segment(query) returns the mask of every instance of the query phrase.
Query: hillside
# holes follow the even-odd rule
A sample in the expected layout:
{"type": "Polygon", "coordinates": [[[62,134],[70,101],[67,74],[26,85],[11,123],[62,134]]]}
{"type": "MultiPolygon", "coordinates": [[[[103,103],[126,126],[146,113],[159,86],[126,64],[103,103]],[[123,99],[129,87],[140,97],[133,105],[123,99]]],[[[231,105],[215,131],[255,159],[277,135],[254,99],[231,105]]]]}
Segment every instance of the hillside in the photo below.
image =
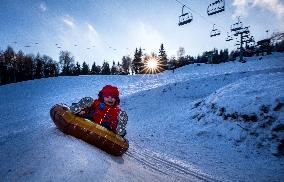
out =
{"type": "Polygon", "coordinates": [[[1,113],[0,132],[0,181],[100,181],[246,181],[281,181],[284,176],[282,172],[284,168],[283,147],[284,132],[283,128],[284,108],[284,54],[275,53],[261,58],[257,57],[246,58],[247,63],[229,62],[217,65],[203,64],[193,64],[180,68],[173,73],[169,71],[155,75],[99,76],[59,77],[29,81],[6,85],[0,87],[0,109],[1,113]],[[113,157],[97,148],[73,137],[67,136],[58,130],[50,119],[49,110],[55,103],[63,103],[70,104],[85,96],[97,97],[97,92],[106,84],[115,84],[120,88],[121,96],[121,108],[129,114],[129,122],[127,128],[127,138],[130,142],[129,151],[121,157],[113,157]]]}

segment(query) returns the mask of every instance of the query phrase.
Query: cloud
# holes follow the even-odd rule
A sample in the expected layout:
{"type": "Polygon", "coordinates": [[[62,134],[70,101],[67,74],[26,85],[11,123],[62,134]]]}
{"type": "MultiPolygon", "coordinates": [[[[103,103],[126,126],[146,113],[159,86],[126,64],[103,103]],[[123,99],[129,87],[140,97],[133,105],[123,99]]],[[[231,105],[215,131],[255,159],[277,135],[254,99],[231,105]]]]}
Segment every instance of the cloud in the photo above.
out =
{"type": "Polygon", "coordinates": [[[87,24],[87,25],[89,32],[94,34],[96,37],[98,34],[96,30],[93,26],[94,25],[92,25],[88,23],[87,24]]]}
{"type": "Polygon", "coordinates": [[[41,12],[46,12],[48,10],[47,6],[43,1],[41,4],[40,2],[39,9],[41,12]]]}
{"type": "Polygon", "coordinates": [[[278,16],[280,18],[284,17],[284,3],[279,1],[280,0],[234,0],[233,5],[234,6],[236,6],[236,9],[233,15],[234,17],[239,16],[248,16],[249,10],[250,9],[255,7],[259,7],[265,9],[266,9],[278,16]]]}
{"type": "Polygon", "coordinates": [[[68,26],[71,28],[74,28],[75,26],[75,22],[74,18],[68,15],[67,15],[63,17],[62,16],[62,21],[68,26]]]}

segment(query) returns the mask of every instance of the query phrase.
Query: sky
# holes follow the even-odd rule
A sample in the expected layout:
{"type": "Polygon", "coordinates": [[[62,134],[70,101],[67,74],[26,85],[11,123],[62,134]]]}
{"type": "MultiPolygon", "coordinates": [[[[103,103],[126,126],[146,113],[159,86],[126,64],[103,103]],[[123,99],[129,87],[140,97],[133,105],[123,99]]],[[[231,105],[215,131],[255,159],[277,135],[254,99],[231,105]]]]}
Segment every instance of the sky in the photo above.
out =
{"type": "Polygon", "coordinates": [[[176,56],[179,47],[184,47],[186,55],[196,56],[214,48],[233,50],[236,40],[228,42],[224,41],[229,31],[230,33],[230,26],[237,22],[238,15],[245,26],[250,26],[250,33],[254,36],[256,41],[266,38],[274,32],[284,31],[284,0],[229,0],[225,1],[225,11],[208,17],[206,10],[209,4],[216,0],[206,0],[202,1],[196,0],[108,0],[85,0],[81,1],[73,0],[28,0],[24,1],[20,0],[0,0],[0,50],[5,50],[9,44],[17,51],[21,50],[27,54],[34,54],[47,55],[58,61],[60,51],[67,50],[71,52],[77,62],[81,63],[86,62],[91,66],[95,62],[100,66],[104,61],[113,62],[121,62],[122,57],[128,55],[133,56],[136,48],[141,47],[144,54],[149,54],[152,52],[158,53],[161,44],[163,43],[168,57],[176,56]],[[192,13],[193,17],[193,22],[178,27],[178,19],[182,12],[182,5],[186,5],[184,11],[192,13]],[[210,38],[210,32],[213,28],[213,23],[221,32],[222,35],[210,38]]]}

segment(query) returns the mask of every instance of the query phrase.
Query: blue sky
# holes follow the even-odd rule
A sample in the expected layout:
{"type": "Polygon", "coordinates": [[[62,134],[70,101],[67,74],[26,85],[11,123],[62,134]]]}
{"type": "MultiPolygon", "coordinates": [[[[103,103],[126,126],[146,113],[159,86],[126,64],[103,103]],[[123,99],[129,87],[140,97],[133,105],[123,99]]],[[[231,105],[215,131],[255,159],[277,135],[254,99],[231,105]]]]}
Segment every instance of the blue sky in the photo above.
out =
{"type": "MultiPolygon", "coordinates": [[[[284,0],[226,0],[225,12],[220,13],[209,17],[206,12],[207,6],[215,0],[178,0],[181,4],[174,0],[80,0],[51,0],[47,1],[31,0],[1,0],[0,9],[0,49],[3,50],[10,44],[16,51],[22,50],[26,53],[38,54],[37,52],[51,56],[54,60],[58,61],[59,53],[60,50],[70,50],[76,60],[81,63],[85,61],[90,65],[95,61],[100,66],[105,59],[110,63],[113,61],[121,61],[122,56],[127,55],[133,56],[136,47],[141,47],[145,53],[157,52],[162,42],[169,57],[175,56],[179,47],[184,47],[187,55],[196,56],[204,51],[215,48],[222,49],[227,48],[233,50],[235,41],[226,42],[225,39],[231,25],[237,21],[237,16],[241,16],[241,20],[246,26],[250,26],[250,30],[256,41],[260,40],[267,37],[266,29],[270,35],[273,32],[284,31],[284,0]],[[182,3],[190,8],[193,15],[193,21],[183,26],[178,26],[178,17],[181,13],[182,3]],[[210,38],[210,32],[215,23],[216,27],[221,30],[221,35],[216,37],[210,38]]],[[[191,11],[186,8],[185,11],[191,11]]]]}

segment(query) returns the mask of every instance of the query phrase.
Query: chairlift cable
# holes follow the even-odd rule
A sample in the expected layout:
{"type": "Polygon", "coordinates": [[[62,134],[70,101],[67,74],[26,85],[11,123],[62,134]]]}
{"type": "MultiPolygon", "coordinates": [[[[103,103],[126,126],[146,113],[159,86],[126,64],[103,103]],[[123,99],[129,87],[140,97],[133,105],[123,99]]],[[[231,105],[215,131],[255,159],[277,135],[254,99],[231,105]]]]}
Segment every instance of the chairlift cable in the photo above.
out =
{"type": "Polygon", "coordinates": [[[178,0],[174,0],[177,2],[187,8],[191,11],[198,15],[210,24],[215,24],[210,21],[205,17],[199,13],[188,6],[184,3],[183,3],[178,0]]]}
{"type": "Polygon", "coordinates": [[[178,0],[174,0],[177,2],[187,8],[191,11],[197,14],[203,18],[206,19],[204,16],[195,11],[189,7],[184,3],[183,3],[178,0]]]}

